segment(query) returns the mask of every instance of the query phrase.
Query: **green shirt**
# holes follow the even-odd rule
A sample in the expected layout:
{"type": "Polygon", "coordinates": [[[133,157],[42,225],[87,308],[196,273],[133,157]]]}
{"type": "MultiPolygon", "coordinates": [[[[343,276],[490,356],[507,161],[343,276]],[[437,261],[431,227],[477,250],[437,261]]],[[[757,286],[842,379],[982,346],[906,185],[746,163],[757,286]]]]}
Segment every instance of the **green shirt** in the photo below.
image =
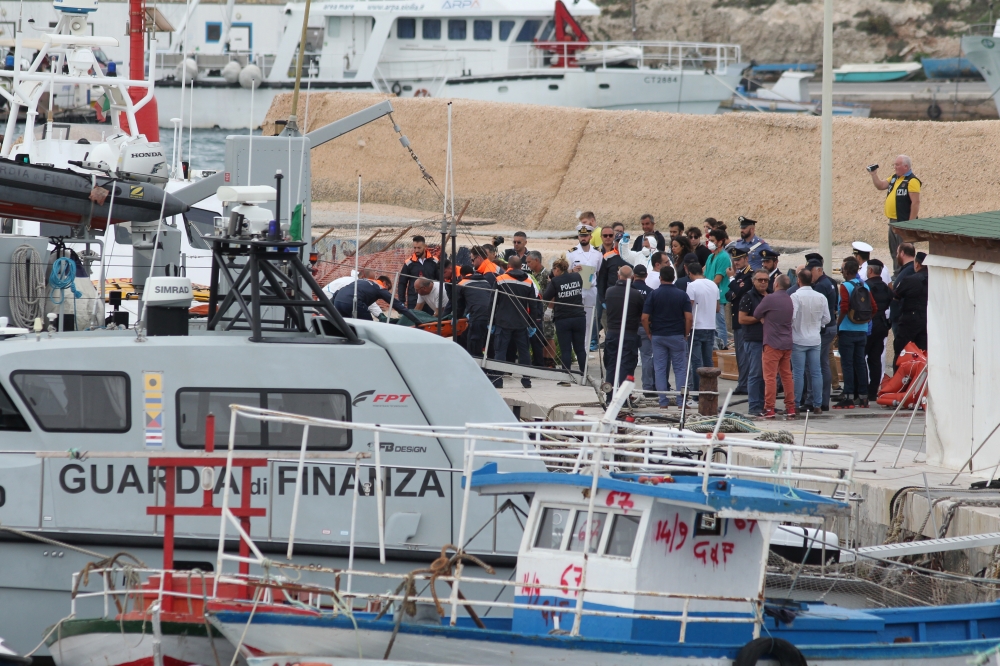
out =
{"type": "Polygon", "coordinates": [[[726,272],[732,266],[730,254],[725,251],[721,251],[709,256],[705,264],[704,273],[705,278],[714,281],[715,276],[722,275],[721,281],[718,285],[720,294],[720,303],[726,304],[726,295],[729,289],[729,282],[726,272]]]}

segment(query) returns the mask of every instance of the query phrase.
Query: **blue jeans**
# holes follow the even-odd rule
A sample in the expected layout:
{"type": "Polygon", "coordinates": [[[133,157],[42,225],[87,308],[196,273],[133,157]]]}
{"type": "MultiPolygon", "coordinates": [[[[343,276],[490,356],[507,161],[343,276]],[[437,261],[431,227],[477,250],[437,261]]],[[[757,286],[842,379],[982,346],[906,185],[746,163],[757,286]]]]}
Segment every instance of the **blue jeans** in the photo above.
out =
{"type": "MultiPolygon", "coordinates": [[[[791,360],[795,387],[795,406],[804,406],[803,397],[805,385],[805,378],[808,372],[810,386],[819,388],[822,384],[822,371],[820,365],[820,357],[821,345],[810,346],[793,344],[791,360]]],[[[822,392],[814,390],[812,394],[812,406],[817,407],[822,407],[822,392]]]]}
{"type": "Polygon", "coordinates": [[[650,391],[656,390],[655,385],[655,375],[652,346],[652,342],[646,334],[641,328],[638,334],[639,348],[639,355],[641,360],[642,372],[642,386],[643,390],[650,391]]]}
{"type": "Polygon", "coordinates": [[[716,313],[716,341],[720,349],[725,348],[728,344],[728,337],[726,317],[724,304],[720,304],[720,311],[716,313]]]}
{"type": "Polygon", "coordinates": [[[844,381],[843,396],[848,397],[861,398],[868,396],[868,370],[865,358],[865,349],[867,341],[867,333],[863,331],[839,331],[839,348],[844,381]]]}
{"type": "Polygon", "coordinates": [[[748,400],[748,414],[761,414],[764,409],[764,398],[763,355],[763,341],[744,341],[744,352],[747,368],[748,400]]]}
{"type": "MultiPolygon", "coordinates": [[[[677,387],[683,387],[686,380],[687,347],[684,335],[662,336],[653,335],[651,339],[655,373],[655,383],[657,391],[667,391],[669,369],[672,364],[677,387]]],[[[667,395],[659,395],[658,400],[661,407],[667,407],[669,403],[667,395]]],[[[677,404],[679,405],[682,398],[678,397],[677,404]]]]}
{"type": "Polygon", "coordinates": [[[691,343],[693,347],[691,355],[691,375],[689,381],[689,389],[695,391],[699,390],[700,379],[697,373],[697,368],[708,367],[713,367],[712,358],[716,334],[715,330],[709,329],[695,329],[691,338],[691,343]]]}
{"type": "Polygon", "coordinates": [[[588,350],[585,343],[587,320],[584,316],[558,319],[554,320],[556,332],[560,347],[560,356],[563,369],[571,371],[572,357],[575,351],[579,368],[582,374],[587,358],[588,350]]]}

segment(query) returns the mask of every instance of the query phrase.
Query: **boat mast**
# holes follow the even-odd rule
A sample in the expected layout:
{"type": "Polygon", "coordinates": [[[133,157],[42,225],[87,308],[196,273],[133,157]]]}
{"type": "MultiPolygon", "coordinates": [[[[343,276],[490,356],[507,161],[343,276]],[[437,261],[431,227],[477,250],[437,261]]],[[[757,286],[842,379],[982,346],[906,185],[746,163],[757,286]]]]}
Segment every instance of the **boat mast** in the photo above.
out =
{"type": "Polygon", "coordinates": [[[291,111],[286,124],[285,129],[282,134],[286,132],[296,135],[299,133],[297,123],[297,110],[300,87],[302,69],[303,65],[311,3],[311,0],[306,0],[299,46],[293,92],[291,111]]]}

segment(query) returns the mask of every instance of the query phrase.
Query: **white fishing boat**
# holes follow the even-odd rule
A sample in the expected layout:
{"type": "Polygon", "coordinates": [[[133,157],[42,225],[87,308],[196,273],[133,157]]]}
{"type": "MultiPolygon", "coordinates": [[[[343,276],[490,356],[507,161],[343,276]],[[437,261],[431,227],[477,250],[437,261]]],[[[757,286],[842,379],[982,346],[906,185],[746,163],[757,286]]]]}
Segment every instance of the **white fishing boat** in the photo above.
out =
{"type": "MultiPolygon", "coordinates": [[[[809,82],[815,72],[785,71],[771,88],[758,87],[751,91],[741,86],[728,104],[722,105],[735,111],[776,112],[810,115],[819,115],[821,111],[821,100],[812,98],[809,89],[809,82]]],[[[834,103],[833,114],[837,116],[870,117],[870,107],[865,105],[845,103],[834,103]]]]}
{"type": "Polygon", "coordinates": [[[921,62],[901,62],[899,63],[875,63],[845,64],[834,70],[835,82],[882,82],[898,80],[909,78],[922,69],[921,62]]]}
{"type": "MultiPolygon", "coordinates": [[[[368,2],[313,3],[308,20],[303,68],[316,73],[309,85],[313,91],[377,91],[407,97],[444,97],[606,109],[633,109],[712,114],[732,93],[745,66],[738,44],[657,41],[591,42],[575,18],[598,15],[601,9],[590,0],[578,0],[569,6],[549,0],[446,0],[443,4],[368,2]]],[[[228,4],[221,14],[217,5],[163,4],[148,12],[148,23],[158,31],[161,46],[152,69],[158,88],[160,127],[171,127],[170,118],[182,117],[199,127],[244,128],[251,123],[260,125],[275,95],[293,89],[305,4],[269,5],[228,4]],[[198,102],[190,112],[191,87],[198,102]]],[[[118,34],[127,18],[128,3],[109,3],[90,19],[96,34],[118,34]]],[[[128,57],[124,49],[107,46],[102,56],[120,63],[128,57]]],[[[48,19],[47,10],[31,6],[37,24],[48,19]]]]}

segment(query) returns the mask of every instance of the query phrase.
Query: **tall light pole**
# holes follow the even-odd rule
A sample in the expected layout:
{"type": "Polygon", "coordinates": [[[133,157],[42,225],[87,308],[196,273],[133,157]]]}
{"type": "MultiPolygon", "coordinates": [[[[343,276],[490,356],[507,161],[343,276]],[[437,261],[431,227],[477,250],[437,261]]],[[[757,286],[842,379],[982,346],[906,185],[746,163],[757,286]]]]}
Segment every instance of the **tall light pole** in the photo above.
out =
{"type": "Polygon", "coordinates": [[[820,224],[819,233],[820,252],[824,259],[824,264],[828,270],[832,268],[832,240],[833,206],[832,192],[833,168],[832,137],[833,105],[833,0],[824,0],[822,99],[821,140],[820,224]]]}

